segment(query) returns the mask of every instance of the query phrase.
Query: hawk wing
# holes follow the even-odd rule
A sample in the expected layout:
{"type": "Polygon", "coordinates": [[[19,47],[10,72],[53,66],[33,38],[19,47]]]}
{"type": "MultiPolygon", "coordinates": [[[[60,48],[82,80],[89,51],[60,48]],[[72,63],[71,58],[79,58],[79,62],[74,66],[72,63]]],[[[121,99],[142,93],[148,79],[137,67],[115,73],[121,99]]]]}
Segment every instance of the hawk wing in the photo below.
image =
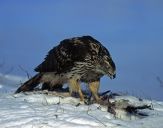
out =
{"type": "Polygon", "coordinates": [[[48,54],[43,62],[35,68],[35,71],[38,72],[54,72],[61,73],[69,71],[73,67],[75,62],[82,62],[84,61],[86,56],[91,52],[89,46],[88,40],[83,40],[82,36],[81,38],[78,38],[66,39],[60,42],[60,44],[48,52],[48,54]]]}

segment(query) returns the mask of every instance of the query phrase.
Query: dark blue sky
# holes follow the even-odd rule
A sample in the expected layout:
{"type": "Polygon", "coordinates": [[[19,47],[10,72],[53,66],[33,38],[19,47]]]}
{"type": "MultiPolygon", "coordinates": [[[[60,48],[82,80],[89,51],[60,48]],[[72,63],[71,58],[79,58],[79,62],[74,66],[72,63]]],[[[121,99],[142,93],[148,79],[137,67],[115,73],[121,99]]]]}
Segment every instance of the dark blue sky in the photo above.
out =
{"type": "Polygon", "coordinates": [[[64,39],[76,36],[88,35],[92,36],[101,42],[108,48],[117,66],[117,78],[114,80],[109,80],[109,78],[103,77],[101,84],[101,90],[110,89],[115,92],[120,91],[147,98],[152,98],[160,100],[163,100],[163,88],[161,88],[159,83],[156,78],[158,75],[162,81],[163,79],[163,56],[163,0],[85,0],[20,0],[0,0],[0,62],[5,64],[0,68],[0,72],[4,73],[11,69],[11,74],[21,75],[23,76],[27,75],[19,68],[19,64],[32,75],[35,74],[33,70],[36,66],[42,62],[45,56],[50,49],[64,39]]]}

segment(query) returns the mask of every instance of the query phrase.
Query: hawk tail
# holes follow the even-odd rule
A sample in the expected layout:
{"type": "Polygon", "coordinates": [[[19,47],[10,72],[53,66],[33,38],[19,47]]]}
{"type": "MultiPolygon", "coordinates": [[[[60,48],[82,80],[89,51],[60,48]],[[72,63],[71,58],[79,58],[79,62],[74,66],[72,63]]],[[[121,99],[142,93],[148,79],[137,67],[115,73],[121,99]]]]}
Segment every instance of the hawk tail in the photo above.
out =
{"type": "Polygon", "coordinates": [[[39,84],[42,77],[42,75],[43,74],[39,73],[37,74],[31,78],[18,88],[15,93],[18,93],[27,91],[31,91],[39,84]]]}

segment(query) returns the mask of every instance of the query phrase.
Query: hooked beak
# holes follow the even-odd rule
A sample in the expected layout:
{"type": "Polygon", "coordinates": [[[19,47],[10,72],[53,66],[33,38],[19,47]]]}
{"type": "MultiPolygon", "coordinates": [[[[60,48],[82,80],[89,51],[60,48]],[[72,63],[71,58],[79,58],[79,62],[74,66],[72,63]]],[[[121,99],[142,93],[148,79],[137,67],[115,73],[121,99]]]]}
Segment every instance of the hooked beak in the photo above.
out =
{"type": "Polygon", "coordinates": [[[116,74],[112,75],[112,74],[107,75],[111,78],[109,79],[113,79],[116,78],[116,74]]]}
{"type": "Polygon", "coordinates": [[[114,74],[113,77],[113,79],[116,78],[116,74],[114,74]]]}

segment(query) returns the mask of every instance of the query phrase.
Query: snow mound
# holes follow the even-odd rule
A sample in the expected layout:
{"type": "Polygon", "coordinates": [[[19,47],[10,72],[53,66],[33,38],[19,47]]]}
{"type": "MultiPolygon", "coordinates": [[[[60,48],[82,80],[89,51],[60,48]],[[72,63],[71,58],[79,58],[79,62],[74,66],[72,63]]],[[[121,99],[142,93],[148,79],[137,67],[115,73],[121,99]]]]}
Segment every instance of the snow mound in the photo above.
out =
{"type": "Polygon", "coordinates": [[[133,97],[129,96],[120,96],[116,97],[114,101],[118,101],[120,100],[127,99],[131,102],[136,104],[140,104],[152,103],[154,110],[144,110],[149,116],[143,118],[139,118],[131,119],[135,117],[128,116],[130,117],[130,119],[124,120],[127,116],[122,112],[118,118],[112,114],[108,113],[106,108],[98,104],[86,105],[80,103],[79,99],[71,97],[66,97],[64,98],[51,95],[41,94],[31,94],[33,93],[27,94],[20,93],[18,94],[4,94],[0,96],[0,103],[1,101],[0,109],[0,127],[3,128],[41,128],[39,127],[48,128],[65,128],[63,127],[70,128],[102,128],[106,127],[110,128],[114,127],[119,128],[141,128],[139,127],[148,128],[163,128],[163,102],[151,101],[145,100],[141,103],[138,98],[133,97]]]}
{"type": "Polygon", "coordinates": [[[140,118],[135,115],[131,115],[121,110],[116,110],[117,115],[116,116],[108,112],[107,113],[107,108],[98,104],[86,105],[81,103],[79,99],[70,97],[63,97],[38,93],[26,93],[12,94],[22,82],[26,79],[18,76],[6,75],[0,74],[0,128],[163,128],[163,102],[144,100],[135,97],[129,96],[117,96],[113,99],[109,100],[112,102],[116,102],[120,103],[122,101],[127,101],[128,103],[137,106],[147,104],[153,106],[153,110],[142,110],[147,116],[140,118]]]}

